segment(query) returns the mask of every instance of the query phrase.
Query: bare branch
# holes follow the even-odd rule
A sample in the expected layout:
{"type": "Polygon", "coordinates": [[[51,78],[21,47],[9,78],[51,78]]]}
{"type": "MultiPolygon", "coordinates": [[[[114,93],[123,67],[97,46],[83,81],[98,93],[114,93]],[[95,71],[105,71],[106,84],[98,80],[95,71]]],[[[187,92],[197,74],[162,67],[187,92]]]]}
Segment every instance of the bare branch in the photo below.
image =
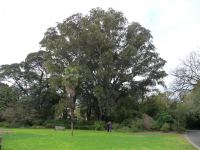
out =
{"type": "Polygon", "coordinates": [[[186,59],[182,61],[181,67],[176,68],[172,73],[172,74],[175,78],[173,87],[173,91],[176,92],[182,93],[188,91],[192,90],[193,88],[199,84],[200,78],[200,52],[198,51],[190,53],[190,54],[186,59]]]}

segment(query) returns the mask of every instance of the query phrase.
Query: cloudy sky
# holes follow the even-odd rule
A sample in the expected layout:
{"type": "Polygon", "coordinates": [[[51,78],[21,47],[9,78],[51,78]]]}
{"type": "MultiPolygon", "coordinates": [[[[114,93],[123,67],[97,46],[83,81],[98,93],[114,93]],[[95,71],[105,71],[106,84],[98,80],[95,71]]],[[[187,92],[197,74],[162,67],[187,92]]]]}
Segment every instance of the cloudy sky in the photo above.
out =
{"type": "MultiPolygon", "coordinates": [[[[39,42],[43,37],[43,35],[47,28],[55,26],[56,22],[60,22],[71,15],[78,12],[85,14],[92,8],[100,7],[104,9],[112,8],[123,12],[130,22],[138,22],[143,26],[150,30],[153,36],[153,40],[158,52],[159,52],[160,56],[167,60],[167,64],[164,69],[169,72],[175,68],[180,62],[180,60],[185,58],[191,51],[200,50],[200,0],[0,0],[0,65],[13,63],[23,61],[30,52],[38,51],[40,49],[39,42]]],[[[169,82],[170,78],[169,76],[165,81],[169,82]]]]}

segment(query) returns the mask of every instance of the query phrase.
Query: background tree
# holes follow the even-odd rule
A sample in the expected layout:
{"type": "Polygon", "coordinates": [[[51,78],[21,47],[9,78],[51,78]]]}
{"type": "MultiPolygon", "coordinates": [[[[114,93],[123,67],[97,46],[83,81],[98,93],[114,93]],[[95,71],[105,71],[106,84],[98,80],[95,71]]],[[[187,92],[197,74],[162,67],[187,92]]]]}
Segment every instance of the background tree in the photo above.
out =
{"type": "Polygon", "coordinates": [[[183,100],[183,104],[181,105],[185,105],[186,110],[185,108],[186,113],[185,118],[185,123],[187,127],[187,128],[194,129],[200,129],[200,89],[199,85],[196,85],[192,91],[185,96],[183,100]]]}
{"type": "Polygon", "coordinates": [[[147,97],[148,98],[144,99],[142,103],[140,103],[140,111],[146,114],[147,114],[155,119],[161,114],[165,112],[168,112],[170,107],[170,100],[168,95],[166,94],[168,93],[160,93],[147,97]]]}
{"type": "Polygon", "coordinates": [[[0,68],[1,71],[0,76],[0,80],[3,82],[9,83],[12,87],[16,91],[18,95],[18,99],[17,103],[18,107],[22,106],[24,111],[25,110],[28,112],[33,112],[32,119],[28,119],[37,122],[36,120],[38,120],[39,124],[43,122],[43,120],[54,119],[55,107],[54,109],[55,105],[59,102],[60,96],[57,92],[56,89],[51,86],[49,77],[50,77],[47,72],[47,70],[45,66],[46,56],[46,52],[42,51],[38,52],[29,54],[26,58],[25,61],[17,64],[6,65],[2,65],[0,68]]]}
{"type": "Polygon", "coordinates": [[[179,92],[187,92],[188,90],[192,90],[194,86],[198,85],[198,84],[200,80],[200,55],[199,51],[195,51],[197,52],[191,52],[187,58],[181,62],[183,63],[173,71],[172,74],[175,78],[174,85],[174,89],[179,92]]]}
{"type": "Polygon", "coordinates": [[[35,74],[35,78],[29,77],[33,79],[30,82],[29,80],[30,85],[29,92],[30,90],[30,95],[32,98],[32,106],[34,106],[41,118],[45,119],[54,119],[55,107],[55,105],[59,102],[60,98],[62,95],[58,93],[58,89],[53,86],[51,82],[51,77],[47,70],[46,62],[48,57],[48,54],[44,51],[37,51],[39,52],[32,53],[27,56],[25,60],[25,63],[29,69],[28,72],[35,74]]]}
{"type": "Polygon", "coordinates": [[[177,69],[173,71],[172,76],[173,74],[175,78],[173,88],[173,90],[179,94],[178,101],[176,105],[176,108],[172,111],[175,111],[174,116],[176,119],[178,124],[178,128],[181,124],[181,126],[185,126],[188,128],[194,128],[192,129],[198,128],[200,123],[199,106],[200,103],[199,98],[199,91],[200,71],[200,56],[199,51],[197,51],[189,54],[189,55],[186,59],[182,61],[182,63],[177,69]]]}
{"type": "Polygon", "coordinates": [[[2,113],[8,108],[11,107],[18,101],[19,97],[19,96],[16,90],[8,85],[3,83],[0,83],[0,113],[2,117],[2,113]]]}

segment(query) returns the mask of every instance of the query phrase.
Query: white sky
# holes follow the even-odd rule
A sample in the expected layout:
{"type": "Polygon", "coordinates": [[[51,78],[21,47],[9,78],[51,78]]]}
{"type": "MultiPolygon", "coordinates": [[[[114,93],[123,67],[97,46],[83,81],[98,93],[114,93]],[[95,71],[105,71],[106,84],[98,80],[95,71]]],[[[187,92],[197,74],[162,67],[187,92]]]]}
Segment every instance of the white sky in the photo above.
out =
{"type": "MultiPolygon", "coordinates": [[[[116,10],[122,11],[129,21],[139,22],[143,26],[150,30],[153,36],[153,40],[158,52],[159,52],[161,57],[168,61],[164,69],[168,72],[176,67],[180,63],[180,59],[184,59],[191,51],[200,50],[200,0],[0,0],[0,65],[13,63],[23,61],[28,53],[40,50],[39,43],[45,33],[47,28],[55,26],[57,22],[61,22],[66,18],[78,12],[85,14],[89,12],[90,9],[98,7],[105,9],[111,7],[116,10]]],[[[165,81],[169,82],[170,78],[169,76],[165,81]]]]}

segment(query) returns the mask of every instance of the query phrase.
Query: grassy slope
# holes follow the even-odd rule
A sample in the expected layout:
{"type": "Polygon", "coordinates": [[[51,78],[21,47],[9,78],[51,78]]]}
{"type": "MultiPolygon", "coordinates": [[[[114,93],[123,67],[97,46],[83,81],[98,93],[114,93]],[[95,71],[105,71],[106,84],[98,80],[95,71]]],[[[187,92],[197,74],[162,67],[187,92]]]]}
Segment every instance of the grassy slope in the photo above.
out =
{"type": "Polygon", "coordinates": [[[112,133],[89,131],[76,131],[74,137],[71,137],[69,131],[59,131],[39,129],[12,129],[12,133],[3,135],[4,140],[3,145],[3,150],[195,150],[181,135],[173,134],[161,134],[157,133],[151,134],[145,134],[139,133],[135,134],[127,133],[112,133]]]}

